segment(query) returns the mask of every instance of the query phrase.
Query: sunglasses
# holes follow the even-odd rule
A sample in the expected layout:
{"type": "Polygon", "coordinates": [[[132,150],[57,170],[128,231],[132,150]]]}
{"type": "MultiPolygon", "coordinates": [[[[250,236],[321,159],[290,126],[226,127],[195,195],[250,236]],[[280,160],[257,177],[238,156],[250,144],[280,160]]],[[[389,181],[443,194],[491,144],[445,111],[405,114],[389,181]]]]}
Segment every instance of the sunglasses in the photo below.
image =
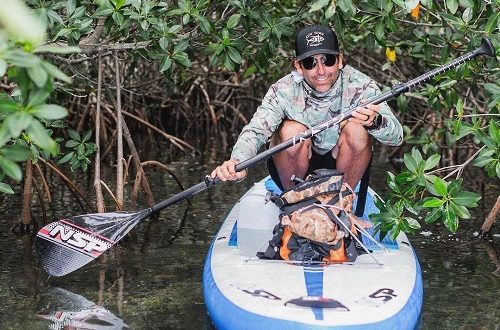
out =
{"type": "MultiPolygon", "coordinates": [[[[328,67],[335,65],[337,59],[337,55],[329,54],[322,54],[320,58],[321,63],[324,65],[328,67]]],[[[317,60],[314,56],[310,56],[300,61],[303,67],[307,70],[311,70],[315,68],[317,64],[317,60]]]]}

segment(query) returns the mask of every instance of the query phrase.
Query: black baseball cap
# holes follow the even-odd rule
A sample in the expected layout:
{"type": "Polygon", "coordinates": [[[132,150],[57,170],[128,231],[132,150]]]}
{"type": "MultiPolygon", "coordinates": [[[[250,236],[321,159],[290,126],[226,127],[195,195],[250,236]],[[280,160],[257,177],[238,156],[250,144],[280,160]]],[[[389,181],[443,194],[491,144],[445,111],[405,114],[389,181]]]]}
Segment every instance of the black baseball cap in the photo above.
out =
{"type": "Polygon", "coordinates": [[[312,55],[323,54],[339,54],[339,49],[337,36],[330,27],[318,25],[312,25],[304,28],[298,32],[295,42],[296,60],[301,60],[312,55]]]}

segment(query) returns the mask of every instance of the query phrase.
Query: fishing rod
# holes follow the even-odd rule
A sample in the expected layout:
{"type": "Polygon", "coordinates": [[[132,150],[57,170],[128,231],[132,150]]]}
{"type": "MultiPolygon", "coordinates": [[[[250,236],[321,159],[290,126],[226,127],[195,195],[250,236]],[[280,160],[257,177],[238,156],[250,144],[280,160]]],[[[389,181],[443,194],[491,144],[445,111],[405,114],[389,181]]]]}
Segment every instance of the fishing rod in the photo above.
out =
{"type": "MultiPolygon", "coordinates": [[[[52,276],[62,276],[77,270],[98,257],[119,241],[134,227],[142,220],[163,209],[209,188],[222,180],[206,176],[203,181],[149,208],[134,212],[117,212],[99,213],[74,216],[48,224],[38,231],[36,242],[37,250],[40,262],[47,273],[52,276]]],[[[247,169],[268,158],[341,122],[351,117],[355,109],[372,104],[378,104],[394,98],[427,81],[440,74],[458,66],[480,55],[495,56],[495,51],[491,41],[486,38],[482,38],[480,47],[424,74],[405,83],[400,83],[387,92],[369,99],[361,106],[351,107],[346,111],[291,138],[257,155],[237,164],[235,168],[237,172],[247,169]]]]}

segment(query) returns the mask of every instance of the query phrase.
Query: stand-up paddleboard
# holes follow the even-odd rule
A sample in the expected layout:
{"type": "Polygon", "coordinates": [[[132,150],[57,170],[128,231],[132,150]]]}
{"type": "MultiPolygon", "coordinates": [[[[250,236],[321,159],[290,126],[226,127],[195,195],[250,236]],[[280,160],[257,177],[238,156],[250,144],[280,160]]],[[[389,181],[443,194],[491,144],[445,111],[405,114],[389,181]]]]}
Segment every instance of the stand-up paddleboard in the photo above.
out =
{"type": "MultiPolygon", "coordinates": [[[[363,237],[363,242],[374,254],[361,254],[354,263],[334,264],[312,264],[306,265],[276,260],[260,260],[252,253],[242,254],[238,246],[237,233],[237,222],[239,217],[254,213],[260,218],[264,209],[274,217],[276,213],[270,206],[241,210],[242,206],[248,208],[249,203],[242,203],[249,196],[264,196],[256,183],[229,212],[210,248],[205,263],[203,281],[205,303],[211,320],[217,329],[388,329],[414,329],[419,321],[423,299],[422,275],[416,255],[405,234],[401,233],[394,242],[385,237],[381,243],[386,250],[363,237]]],[[[370,221],[367,215],[378,212],[373,200],[374,191],[369,189],[363,219],[370,221]]],[[[270,188],[270,179],[265,179],[266,187],[270,188]]],[[[266,246],[260,246],[259,251],[265,250],[266,246]]]]}

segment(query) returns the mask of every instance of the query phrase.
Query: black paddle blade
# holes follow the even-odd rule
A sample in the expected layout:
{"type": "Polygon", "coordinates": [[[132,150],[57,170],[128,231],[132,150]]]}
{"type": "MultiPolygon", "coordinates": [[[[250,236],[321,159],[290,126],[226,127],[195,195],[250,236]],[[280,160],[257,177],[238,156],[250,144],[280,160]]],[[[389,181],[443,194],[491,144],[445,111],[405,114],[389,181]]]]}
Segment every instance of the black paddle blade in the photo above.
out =
{"type": "Polygon", "coordinates": [[[148,217],[151,213],[150,208],[136,213],[116,212],[91,214],[76,216],[48,224],[38,231],[36,242],[36,247],[41,265],[48,274],[52,276],[62,276],[70,273],[80,268],[98,257],[126,235],[140,220],[148,217]]]}

